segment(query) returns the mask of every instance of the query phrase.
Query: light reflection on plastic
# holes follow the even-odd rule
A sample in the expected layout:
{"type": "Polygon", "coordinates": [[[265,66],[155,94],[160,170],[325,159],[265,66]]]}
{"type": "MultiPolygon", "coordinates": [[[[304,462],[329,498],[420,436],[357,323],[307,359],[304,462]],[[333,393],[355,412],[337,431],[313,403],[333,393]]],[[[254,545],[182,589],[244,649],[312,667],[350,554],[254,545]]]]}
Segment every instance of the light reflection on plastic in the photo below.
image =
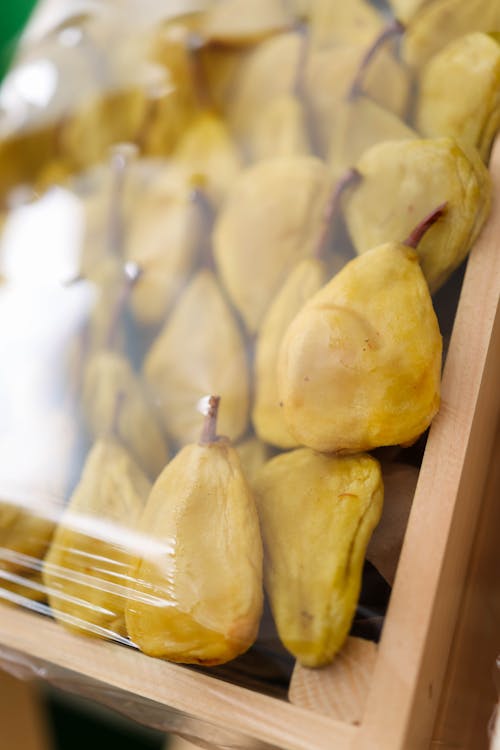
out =
{"type": "Polygon", "coordinates": [[[4,228],[0,248],[0,272],[7,281],[21,285],[38,285],[49,282],[61,283],[76,276],[79,272],[85,222],[82,205],[70,192],[60,188],[54,188],[46,193],[40,200],[28,205],[21,205],[9,215],[4,228]]]}
{"type": "Polygon", "coordinates": [[[7,76],[0,92],[0,106],[6,110],[19,106],[19,99],[30,105],[42,108],[47,106],[57,90],[59,75],[56,65],[48,60],[42,59],[33,62],[27,63],[16,68],[7,76]]]}

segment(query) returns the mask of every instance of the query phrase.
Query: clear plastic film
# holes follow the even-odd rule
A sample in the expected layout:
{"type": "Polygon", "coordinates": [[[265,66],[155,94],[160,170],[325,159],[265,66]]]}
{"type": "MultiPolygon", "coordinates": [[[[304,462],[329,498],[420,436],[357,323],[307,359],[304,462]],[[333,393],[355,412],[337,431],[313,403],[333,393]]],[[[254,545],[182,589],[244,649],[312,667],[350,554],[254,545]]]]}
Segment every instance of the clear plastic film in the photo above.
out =
{"type": "Polygon", "coordinates": [[[464,4],[455,3],[454,22],[441,39],[440,0],[424,4],[394,2],[394,13],[378,4],[280,0],[140,4],[87,2],[48,21],[40,12],[0,90],[0,601],[55,618],[63,627],[137,648],[152,656],[207,668],[225,679],[285,698],[295,662],[310,668],[331,664],[350,635],[375,642],[380,636],[429,426],[439,409],[441,368],[461,285],[463,263],[490,211],[489,153],[500,122],[500,56],[500,4],[475,2],[474,24],[464,4]]]}

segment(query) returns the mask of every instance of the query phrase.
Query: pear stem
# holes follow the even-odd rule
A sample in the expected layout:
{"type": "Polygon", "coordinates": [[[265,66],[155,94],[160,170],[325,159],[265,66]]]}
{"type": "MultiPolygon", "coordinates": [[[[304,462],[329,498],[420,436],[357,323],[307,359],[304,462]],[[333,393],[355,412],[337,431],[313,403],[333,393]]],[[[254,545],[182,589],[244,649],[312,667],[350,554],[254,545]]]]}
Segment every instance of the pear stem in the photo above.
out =
{"type": "Polygon", "coordinates": [[[348,188],[356,185],[362,180],[362,176],[360,172],[353,167],[345,172],[337,182],[325,209],[322,227],[322,231],[319,239],[314,257],[318,259],[322,258],[324,254],[331,226],[340,209],[340,202],[343,194],[348,188]]]}
{"type": "Polygon", "coordinates": [[[375,40],[362,59],[349,92],[347,97],[349,101],[363,93],[363,85],[366,74],[374,58],[378,52],[392,37],[401,35],[405,32],[405,27],[399,20],[395,19],[387,24],[375,40]]]}
{"type": "Polygon", "coordinates": [[[116,341],[118,330],[118,325],[130,298],[132,292],[136,284],[143,274],[143,270],[136,264],[132,262],[127,262],[124,266],[123,272],[124,274],[124,281],[114,308],[112,318],[107,337],[107,342],[110,349],[113,349],[116,341]]]}
{"type": "Polygon", "coordinates": [[[417,225],[403,244],[412,248],[416,249],[426,233],[446,212],[448,203],[444,202],[426,217],[417,225]]]}
{"type": "Polygon", "coordinates": [[[217,420],[220,401],[220,396],[211,396],[209,400],[208,409],[203,426],[200,441],[200,445],[206,445],[217,441],[217,420]]]}
{"type": "Polygon", "coordinates": [[[112,254],[118,257],[123,257],[125,231],[123,213],[123,193],[127,169],[131,156],[137,152],[137,148],[132,144],[120,144],[111,150],[110,166],[112,174],[112,183],[110,203],[108,218],[108,245],[112,254]]]}
{"type": "Polygon", "coordinates": [[[125,393],[123,390],[119,390],[116,396],[112,418],[110,426],[110,435],[118,436],[119,428],[119,421],[125,398],[125,393]]]}

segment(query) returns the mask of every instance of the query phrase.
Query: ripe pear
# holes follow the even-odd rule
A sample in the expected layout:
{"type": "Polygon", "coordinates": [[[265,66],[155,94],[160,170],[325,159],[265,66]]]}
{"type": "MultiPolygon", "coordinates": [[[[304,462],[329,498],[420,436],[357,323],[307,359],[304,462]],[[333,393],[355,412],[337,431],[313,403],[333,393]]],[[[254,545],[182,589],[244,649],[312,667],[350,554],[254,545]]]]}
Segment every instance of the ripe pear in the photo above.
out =
{"type": "Polygon", "coordinates": [[[385,109],[391,111],[400,118],[404,118],[407,110],[411,83],[407,72],[386,47],[380,47],[366,66],[365,61],[367,52],[364,46],[343,45],[312,51],[305,66],[304,79],[311,114],[315,124],[316,135],[321,152],[327,154],[332,133],[336,127],[339,110],[343,102],[351,96],[352,87],[359,74],[360,68],[364,67],[362,92],[374,100],[385,109]]]}
{"type": "Polygon", "coordinates": [[[395,15],[400,21],[405,23],[409,22],[420,8],[427,4],[429,4],[434,0],[389,0],[389,4],[393,10],[395,15]]]}
{"type": "Polygon", "coordinates": [[[290,274],[269,309],[259,329],[256,345],[254,382],[255,396],[252,418],[255,431],[263,441],[285,449],[297,446],[297,442],[287,429],[280,404],[277,380],[277,362],[281,343],[290,323],[306,302],[322,287],[326,280],[326,271],[321,261],[315,258],[309,258],[300,262],[290,274]]]}
{"type": "Polygon", "coordinates": [[[383,18],[374,6],[364,0],[350,0],[346,3],[332,2],[328,0],[315,0],[310,11],[310,40],[311,48],[344,45],[369,46],[382,29],[383,18]]]}
{"type": "Polygon", "coordinates": [[[141,384],[124,355],[110,351],[102,351],[94,354],[86,364],[83,381],[83,410],[89,428],[94,439],[112,434],[126,447],[145,473],[155,479],[168,461],[168,448],[152,409],[147,400],[141,384]]]}
{"type": "Polygon", "coordinates": [[[292,95],[295,91],[304,49],[304,38],[295,31],[276,35],[260,44],[244,58],[232,82],[229,99],[225,108],[229,127],[244,150],[248,149],[247,143],[254,126],[254,122],[262,111],[277,98],[284,95],[292,95]]]}
{"type": "Polygon", "coordinates": [[[274,100],[258,114],[253,123],[253,128],[248,137],[248,148],[254,161],[291,156],[309,156],[313,153],[308,131],[304,107],[297,97],[290,95],[283,95],[274,100]]]}
{"type": "Polygon", "coordinates": [[[166,432],[181,445],[191,442],[197,438],[200,401],[217,388],[223,399],[219,420],[221,432],[235,440],[245,433],[248,421],[249,399],[249,378],[245,343],[232,312],[224,298],[214,274],[207,270],[200,270],[184,292],[166,324],[154,342],[144,361],[144,375],[166,432]]]}
{"type": "Polygon", "coordinates": [[[261,470],[255,482],[255,493],[264,542],[264,578],[279,636],[284,645],[305,667],[319,667],[330,663],[345,641],[353,619],[359,596],[365,552],[372,532],[379,520],[383,502],[383,482],[378,461],[367,455],[341,457],[321,455],[304,447],[271,459],[261,470]]]}
{"type": "Polygon", "coordinates": [[[200,442],[185,446],[169,464],[155,483],[140,522],[140,530],[145,540],[144,547],[130,572],[134,583],[130,589],[126,612],[126,622],[130,638],[145,653],[178,662],[209,665],[221,664],[234,658],[248,649],[256,638],[263,605],[262,580],[262,544],[255,502],[242,470],[237,451],[226,438],[217,438],[215,427],[217,399],[211,397],[209,415],[200,442]]]}
{"type": "Polygon", "coordinates": [[[280,350],[278,365],[278,389],[287,428],[298,442],[315,450],[329,452],[355,453],[382,446],[413,442],[426,430],[439,409],[442,341],[427,284],[420,268],[416,252],[402,243],[390,242],[375,248],[350,262],[302,308],[288,328],[280,350]]]}
{"type": "Polygon", "coordinates": [[[161,185],[150,188],[138,202],[135,212],[131,215],[126,246],[126,257],[140,268],[141,273],[131,292],[130,303],[135,320],[143,326],[162,325],[179,294],[188,282],[194,267],[202,240],[205,223],[202,209],[194,196],[187,175],[179,175],[178,185],[166,188],[161,185]]]}
{"type": "Polygon", "coordinates": [[[223,44],[253,44],[268,36],[291,27],[294,21],[294,17],[290,11],[286,0],[225,0],[221,2],[211,3],[202,20],[200,32],[205,39],[223,44]]]}
{"type": "Polygon", "coordinates": [[[71,628],[106,638],[125,636],[124,612],[134,547],[140,544],[135,537],[135,531],[151,487],[150,482],[124,448],[113,439],[98,439],[88,455],[79,484],[75,489],[54,536],[43,566],[43,579],[54,615],[61,623],[71,628]]]}
{"type": "Polygon", "coordinates": [[[174,152],[173,158],[189,172],[192,182],[199,185],[211,200],[215,206],[220,206],[242,167],[242,160],[225,123],[221,118],[210,112],[203,112],[187,129],[174,152]]]}
{"type": "Polygon", "coordinates": [[[408,235],[418,219],[428,214],[437,205],[447,202],[447,212],[427,233],[417,248],[423,272],[432,292],[436,291],[465,258],[478,235],[489,213],[491,197],[491,179],[477,152],[466,148],[450,138],[389,141],[377,144],[364,153],[356,166],[361,178],[354,188],[344,194],[344,215],[348,230],[357,252],[362,253],[386,241],[399,241],[408,235]]]}
{"type": "Polygon", "coordinates": [[[288,274],[299,261],[315,254],[323,228],[323,221],[331,189],[328,171],[321,161],[312,157],[290,157],[262,162],[244,171],[236,182],[217,220],[214,232],[214,254],[221,279],[233,303],[241,314],[248,330],[252,333],[256,332],[271,302],[288,274]],[[258,283],[248,283],[253,279],[258,279],[258,283]]]}
{"type": "Polygon", "coordinates": [[[487,162],[493,139],[500,128],[500,45],[492,36],[478,31],[454,40],[430,60],[421,71],[419,96],[417,101],[416,124],[419,131],[427,137],[449,136],[477,148],[483,159],[487,162]]]}
{"type": "Polygon", "coordinates": [[[377,143],[388,140],[413,139],[418,138],[417,133],[408,126],[395,114],[384,108],[368,97],[361,95],[341,102],[336,117],[336,123],[330,139],[327,160],[335,179],[338,180],[346,170],[356,164],[364,152],[377,143]]]}
{"type": "Polygon", "coordinates": [[[450,42],[464,35],[475,31],[492,32],[500,30],[500,6],[497,1],[487,0],[433,0],[422,5],[412,17],[404,34],[402,52],[405,61],[414,67],[420,68],[450,42]]]}

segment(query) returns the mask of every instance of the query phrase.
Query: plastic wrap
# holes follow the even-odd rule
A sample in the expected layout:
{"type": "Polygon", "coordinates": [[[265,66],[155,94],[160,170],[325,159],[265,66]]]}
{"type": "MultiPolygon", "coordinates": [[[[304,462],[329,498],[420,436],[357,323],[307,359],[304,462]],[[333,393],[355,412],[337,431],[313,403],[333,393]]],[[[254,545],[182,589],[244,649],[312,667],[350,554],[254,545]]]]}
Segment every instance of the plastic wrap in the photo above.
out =
{"type": "Polygon", "coordinates": [[[429,425],[438,410],[441,365],[459,293],[464,261],[490,211],[489,151],[499,124],[500,48],[493,34],[500,26],[498,2],[474,28],[466,11],[439,42],[439,20],[419,9],[406,30],[388,12],[367,3],[226,0],[194,3],[88,3],[31,28],[0,91],[0,446],[0,601],[50,616],[72,630],[137,648],[152,656],[203,667],[228,680],[285,698],[295,660],[308,668],[330,664],[350,634],[377,641],[382,627],[429,425]],[[471,64],[478,54],[485,62],[482,75],[471,64]]]}

